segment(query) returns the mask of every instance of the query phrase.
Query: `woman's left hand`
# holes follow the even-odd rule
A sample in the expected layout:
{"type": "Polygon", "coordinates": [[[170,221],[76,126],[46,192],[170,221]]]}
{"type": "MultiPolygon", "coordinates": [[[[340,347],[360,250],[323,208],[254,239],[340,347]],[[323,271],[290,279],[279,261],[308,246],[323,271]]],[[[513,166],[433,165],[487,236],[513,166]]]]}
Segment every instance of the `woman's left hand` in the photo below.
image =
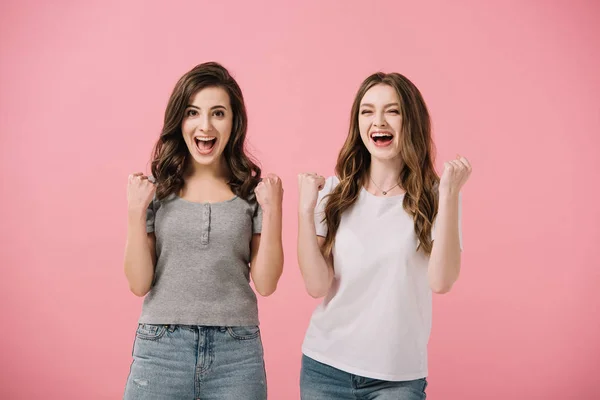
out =
{"type": "Polygon", "coordinates": [[[276,207],[281,209],[283,197],[283,189],[281,180],[276,174],[269,174],[255,187],[255,192],[257,200],[263,210],[264,210],[276,207]]]}
{"type": "Polygon", "coordinates": [[[440,196],[447,196],[458,195],[463,186],[469,178],[472,171],[472,168],[468,160],[458,154],[456,159],[444,163],[444,170],[441,177],[439,187],[439,192],[440,196]]]}

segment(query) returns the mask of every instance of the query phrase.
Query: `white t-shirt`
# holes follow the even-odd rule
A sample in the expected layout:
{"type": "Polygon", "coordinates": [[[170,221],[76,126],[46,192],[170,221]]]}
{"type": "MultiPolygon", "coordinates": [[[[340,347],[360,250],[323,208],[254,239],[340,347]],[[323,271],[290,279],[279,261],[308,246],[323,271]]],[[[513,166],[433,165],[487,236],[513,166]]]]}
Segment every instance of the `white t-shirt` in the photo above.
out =
{"type": "MultiPolygon", "coordinates": [[[[427,346],[431,329],[432,297],[427,275],[428,257],[421,250],[417,251],[418,239],[414,231],[413,218],[402,208],[403,195],[384,197],[374,196],[363,188],[355,204],[343,214],[336,236],[333,251],[335,276],[328,294],[313,313],[302,348],[303,354],[315,360],[352,374],[381,380],[400,381],[419,379],[428,376],[427,357],[427,346]]],[[[326,237],[327,227],[323,220],[325,203],[324,198],[340,181],[335,177],[329,177],[320,194],[315,212],[316,234],[326,237]]]]}

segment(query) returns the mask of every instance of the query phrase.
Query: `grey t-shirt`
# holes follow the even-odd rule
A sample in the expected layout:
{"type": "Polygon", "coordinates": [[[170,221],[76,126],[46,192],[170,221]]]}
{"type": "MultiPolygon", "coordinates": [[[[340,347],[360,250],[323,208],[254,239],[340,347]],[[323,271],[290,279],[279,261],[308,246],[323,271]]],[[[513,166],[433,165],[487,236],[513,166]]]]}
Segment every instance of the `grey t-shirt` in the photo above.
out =
{"type": "Polygon", "coordinates": [[[156,237],[156,252],[157,258],[153,286],[145,298],[139,322],[153,324],[169,324],[219,326],[259,325],[256,296],[249,283],[249,265],[251,254],[251,239],[253,234],[262,232],[262,211],[255,199],[245,200],[237,196],[230,200],[217,203],[192,203],[173,194],[161,201],[154,199],[147,210],[147,232],[154,232],[156,237]]]}

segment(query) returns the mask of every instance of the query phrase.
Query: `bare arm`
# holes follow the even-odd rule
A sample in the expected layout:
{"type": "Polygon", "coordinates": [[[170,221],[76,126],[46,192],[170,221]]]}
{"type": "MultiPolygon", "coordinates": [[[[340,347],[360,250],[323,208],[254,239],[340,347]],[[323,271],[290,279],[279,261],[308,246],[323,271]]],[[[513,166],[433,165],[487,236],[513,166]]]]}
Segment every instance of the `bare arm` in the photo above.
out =
{"type": "Polygon", "coordinates": [[[141,297],[147,294],[151,287],[153,279],[156,259],[155,244],[155,237],[154,233],[146,233],[146,228],[145,219],[139,219],[134,217],[130,217],[128,228],[125,256],[125,274],[129,283],[130,290],[136,295],[141,297]]]}
{"type": "Polygon", "coordinates": [[[252,256],[250,270],[252,279],[256,289],[262,296],[269,296],[275,291],[283,270],[284,256],[282,242],[282,212],[280,207],[279,210],[266,209],[263,213],[262,233],[253,235],[251,246],[252,256]]]}
{"type": "Polygon", "coordinates": [[[298,262],[304,281],[307,292],[314,298],[324,297],[327,293],[332,283],[334,275],[333,265],[333,261],[331,256],[326,259],[322,253],[322,249],[325,239],[324,237],[316,235],[316,229],[314,219],[314,212],[307,213],[300,212],[298,222],[298,262]]]}
{"type": "MultiPolygon", "coordinates": [[[[315,212],[319,191],[323,189],[325,184],[325,180],[322,176],[312,173],[304,173],[298,175],[299,197],[297,250],[298,258],[298,262],[304,281],[307,292],[314,298],[319,298],[326,295],[332,283],[334,276],[333,262],[332,257],[325,258],[323,251],[323,246],[325,238],[317,235],[315,221],[315,212]]],[[[320,204],[320,212],[323,205],[324,204],[320,204]]]]}
{"type": "Polygon", "coordinates": [[[283,188],[280,178],[273,174],[269,174],[258,185],[255,190],[257,200],[262,211],[262,225],[261,234],[253,235],[251,246],[251,256],[250,273],[256,289],[262,296],[269,296],[275,291],[283,270],[284,258],[282,240],[282,210],[283,188]]]}
{"type": "Polygon", "coordinates": [[[444,171],[440,180],[439,195],[439,207],[436,222],[435,238],[428,266],[428,274],[429,284],[433,292],[441,294],[449,292],[459,276],[461,265],[461,248],[459,232],[459,220],[460,190],[471,174],[472,169],[470,164],[466,158],[458,156],[456,160],[446,162],[444,171]]]}
{"type": "Polygon", "coordinates": [[[458,195],[446,197],[440,198],[438,214],[436,220],[436,229],[435,238],[428,266],[428,276],[431,289],[436,293],[447,293],[459,277],[461,262],[461,253],[459,235],[459,219],[458,214],[459,202],[458,195]]]}
{"type": "Polygon", "coordinates": [[[154,233],[146,233],[146,210],[152,199],[155,189],[153,185],[143,174],[139,173],[130,176],[128,186],[128,219],[127,238],[124,261],[124,271],[129,284],[130,290],[136,295],[141,297],[147,294],[152,285],[156,260],[155,239],[154,233]]]}

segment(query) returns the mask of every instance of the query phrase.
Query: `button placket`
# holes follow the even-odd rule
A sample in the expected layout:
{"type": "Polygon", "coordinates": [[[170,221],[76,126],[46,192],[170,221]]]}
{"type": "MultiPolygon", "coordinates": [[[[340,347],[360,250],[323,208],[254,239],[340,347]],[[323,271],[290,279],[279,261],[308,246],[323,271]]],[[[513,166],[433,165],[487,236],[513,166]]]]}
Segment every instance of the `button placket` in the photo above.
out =
{"type": "Polygon", "coordinates": [[[209,242],[210,219],[211,211],[210,204],[205,204],[203,207],[203,212],[202,210],[203,215],[202,224],[201,243],[206,246],[209,242]]]}

